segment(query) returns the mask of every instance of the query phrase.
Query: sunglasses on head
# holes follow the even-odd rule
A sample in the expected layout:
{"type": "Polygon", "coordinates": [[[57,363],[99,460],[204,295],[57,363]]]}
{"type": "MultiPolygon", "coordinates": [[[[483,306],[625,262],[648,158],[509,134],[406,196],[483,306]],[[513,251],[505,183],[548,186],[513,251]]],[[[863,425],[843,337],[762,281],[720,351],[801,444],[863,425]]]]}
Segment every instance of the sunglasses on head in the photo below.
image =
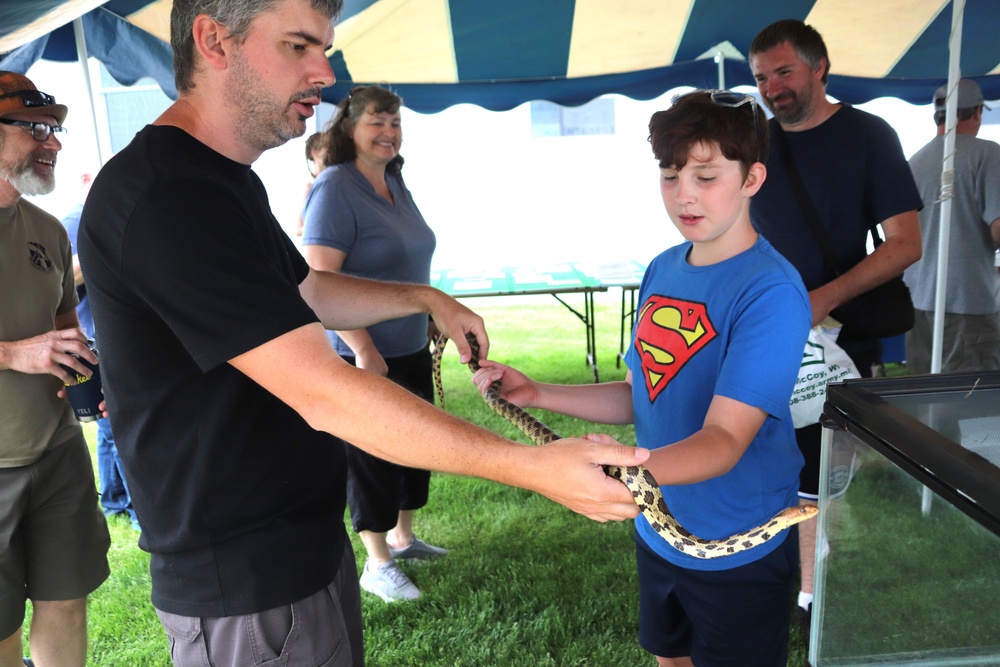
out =
{"type": "Polygon", "coordinates": [[[0,99],[4,99],[13,97],[17,97],[21,99],[25,108],[49,106],[56,104],[54,96],[48,94],[37,90],[23,90],[0,94],[0,99]]]}
{"type": "MultiPolygon", "coordinates": [[[[750,105],[754,123],[754,135],[759,143],[760,136],[758,116],[758,106],[756,98],[753,95],[726,90],[704,90],[696,92],[707,93],[712,102],[720,106],[731,108],[737,108],[747,104],[750,105]]],[[[682,96],[676,96],[673,101],[675,102],[682,96]]]]}
{"type": "Polygon", "coordinates": [[[731,108],[737,108],[746,104],[750,104],[754,123],[754,136],[759,142],[760,135],[758,123],[758,105],[756,99],[753,95],[726,90],[711,90],[706,91],[709,95],[712,102],[718,105],[731,108]]]}

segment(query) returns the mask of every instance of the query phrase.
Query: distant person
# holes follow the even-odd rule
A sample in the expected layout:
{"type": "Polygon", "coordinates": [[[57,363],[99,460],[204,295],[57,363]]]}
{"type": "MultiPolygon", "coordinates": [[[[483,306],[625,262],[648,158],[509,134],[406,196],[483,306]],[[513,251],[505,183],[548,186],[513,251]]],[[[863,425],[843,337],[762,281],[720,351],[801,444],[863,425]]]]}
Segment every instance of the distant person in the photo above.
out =
{"type": "MultiPolygon", "coordinates": [[[[125,479],[122,465],[108,418],[102,418],[97,421],[97,437],[96,454],[98,469],[98,479],[100,490],[100,502],[106,516],[126,514],[129,518],[134,529],[139,530],[139,526],[125,479]]],[[[62,220],[62,225],[66,228],[73,251],[74,280],[79,300],[77,311],[80,327],[87,337],[96,340],[94,325],[85,283],[76,250],[80,219],[86,197],[93,179],[93,174],[85,173],[81,175],[81,203],[75,206],[62,220]]]]}
{"type": "MultiPolygon", "coordinates": [[[[313,269],[368,278],[429,285],[431,261],[436,241],[403,181],[399,151],[402,141],[400,108],[403,101],[394,93],[378,86],[357,87],[338,106],[338,116],[324,136],[322,171],[313,185],[305,206],[304,256],[313,269]]],[[[421,592],[397,564],[395,559],[430,558],[446,555],[447,550],[424,542],[413,533],[413,513],[428,503],[430,472],[399,466],[348,444],[347,497],[354,527],[369,554],[360,579],[361,588],[389,602],[416,599],[421,592]]],[[[426,314],[422,313],[361,328],[327,333],[335,349],[348,363],[388,378],[433,404],[433,379],[429,341],[436,331],[426,314]]]]}
{"type": "MultiPolygon", "coordinates": [[[[315,178],[323,167],[323,159],[322,132],[317,132],[310,135],[305,142],[305,148],[306,164],[309,177],[307,181],[303,198],[303,207],[307,199],[315,178]]],[[[297,221],[296,236],[302,236],[304,225],[303,211],[300,210],[299,216],[297,221]]]]}
{"type": "Polygon", "coordinates": [[[151,553],[152,602],[169,637],[174,665],[242,666],[263,663],[339,667],[365,664],[357,565],[343,519],[346,508],[346,453],[341,438],[393,463],[486,478],[534,490],[598,520],[632,518],[639,512],[627,488],[601,471],[600,464],[628,465],[644,461],[649,453],[607,441],[564,440],[541,448],[522,445],[455,418],[386,379],[347,364],[331,347],[324,329],[346,330],[427,312],[468,361],[467,332],[489,348],[483,320],[454,299],[428,286],[380,282],[311,269],[269,209],[265,188],[250,166],[263,152],[301,134],[334,76],[327,57],[341,0],[173,0],[171,33],[178,100],[103,167],[95,180],[82,217],[79,250],[101,345],[109,411],[142,530],[138,545],[151,553]]]}
{"type": "MultiPolygon", "coordinates": [[[[484,394],[492,382],[502,379],[504,396],[513,403],[607,424],[634,423],[639,445],[653,450],[646,466],[659,484],[668,508],[683,527],[700,538],[721,539],[764,523],[781,510],[796,506],[799,473],[803,460],[796,445],[789,404],[810,325],[810,306],[804,287],[794,268],[751,226],[748,207],[766,178],[767,129],[765,116],[751,96],[727,91],[696,91],[678,98],[668,110],[655,113],[649,123],[650,141],[661,171],[660,190],[670,220],[687,241],[654,257],[643,277],[633,340],[626,355],[628,370],[625,381],[573,386],[543,384],[497,362],[484,361],[473,379],[484,394]]],[[[773,667],[786,664],[791,594],[798,567],[798,544],[794,528],[748,550],[706,561],[681,552],[640,516],[635,521],[639,586],[639,642],[664,667],[714,666],[773,667]]]]}
{"type": "MultiPolygon", "coordinates": [[[[954,188],[952,201],[941,371],[946,372],[1000,370],[1000,307],[996,295],[1000,278],[995,265],[997,248],[1000,244],[1000,145],[976,137],[982,124],[984,100],[979,84],[970,79],[960,79],[957,90],[957,118],[954,161],[954,188]]],[[[936,91],[933,100],[937,135],[908,161],[925,203],[920,215],[924,251],[922,259],[906,269],[904,279],[910,289],[916,310],[914,327],[906,336],[906,366],[909,373],[930,373],[936,297],[941,208],[940,202],[945,126],[946,85],[936,91]]]]}
{"type": "Polygon", "coordinates": [[[97,496],[89,450],[70,403],[60,395],[65,383],[75,383],[75,374],[92,375],[78,357],[97,362],[79,325],[71,245],[60,221],[24,199],[22,195],[45,195],[55,188],[54,166],[61,144],[57,137],[68,110],[20,74],[0,71],[0,417],[0,647],[0,666],[22,665],[22,627],[28,598],[33,605],[29,648],[39,666],[84,667],[87,650],[87,598],[109,575],[107,556],[110,539],[105,519],[95,501],[97,496]]]}
{"type": "MultiPolygon", "coordinates": [[[[751,218],[756,228],[796,268],[809,292],[814,327],[837,307],[902,273],[905,268],[921,257],[918,212],[922,204],[895,131],[882,119],[844,104],[828,101],[825,88],[831,64],[825,44],[818,31],[798,20],[781,20],[763,29],[750,44],[749,61],[763,103],[772,111],[767,181],[751,203],[751,218]],[[830,239],[841,275],[826,266],[821,246],[800,201],[792,174],[796,166],[806,194],[821,219],[815,221],[830,239]],[[881,226],[886,240],[869,255],[867,249],[869,230],[881,226]]],[[[809,632],[816,544],[816,520],[811,520],[799,525],[802,580],[795,617],[804,634],[809,632]]],[[[821,425],[813,424],[797,430],[796,437],[806,462],[801,476],[800,497],[802,504],[815,505],[818,499],[821,425]]],[[[863,377],[871,377],[873,367],[882,362],[882,348],[880,340],[846,340],[843,334],[838,340],[863,377]]]]}

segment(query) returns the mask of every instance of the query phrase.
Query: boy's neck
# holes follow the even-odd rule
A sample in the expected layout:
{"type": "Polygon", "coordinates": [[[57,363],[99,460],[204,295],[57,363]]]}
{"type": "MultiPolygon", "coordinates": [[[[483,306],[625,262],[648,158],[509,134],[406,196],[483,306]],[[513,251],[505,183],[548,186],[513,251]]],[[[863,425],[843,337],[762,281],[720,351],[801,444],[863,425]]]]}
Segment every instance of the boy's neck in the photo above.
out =
{"type": "Polygon", "coordinates": [[[688,263],[693,266],[708,266],[722,262],[750,249],[757,241],[758,235],[750,223],[749,217],[745,218],[721,236],[711,241],[694,242],[687,258],[688,263]]]}

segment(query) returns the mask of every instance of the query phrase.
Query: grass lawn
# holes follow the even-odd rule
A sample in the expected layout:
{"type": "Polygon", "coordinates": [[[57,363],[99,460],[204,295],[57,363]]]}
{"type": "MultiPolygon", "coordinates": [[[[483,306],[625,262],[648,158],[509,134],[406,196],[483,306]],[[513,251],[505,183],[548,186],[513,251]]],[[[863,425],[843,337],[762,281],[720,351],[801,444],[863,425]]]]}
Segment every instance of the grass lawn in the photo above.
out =
{"type": "MultiPolygon", "coordinates": [[[[437,474],[432,479],[431,501],[416,517],[417,534],[452,551],[445,559],[403,567],[425,595],[416,602],[391,606],[365,593],[364,613],[368,666],[572,666],[651,665],[656,662],[637,645],[637,585],[631,523],[597,524],[534,494],[481,480],[437,474]]],[[[170,665],[165,637],[149,602],[148,555],[138,549],[127,519],[112,519],[111,578],[90,598],[90,665],[104,667],[170,665]]],[[[468,303],[486,318],[491,338],[491,358],[510,363],[539,379],[558,382],[590,383],[582,324],[552,298],[541,296],[519,299],[479,299],[468,303]]],[[[520,440],[521,435],[483,404],[451,346],[445,356],[443,373],[448,411],[520,440]]],[[[623,379],[625,370],[614,368],[618,348],[620,291],[597,295],[597,349],[602,380],[623,379]]],[[[563,436],[598,431],[608,433],[626,443],[635,444],[632,427],[601,427],[541,412],[537,415],[563,436]]],[[[806,663],[802,639],[792,634],[790,667],[803,667],[806,663]]],[[[355,538],[355,553],[363,563],[365,550],[355,538]]]]}

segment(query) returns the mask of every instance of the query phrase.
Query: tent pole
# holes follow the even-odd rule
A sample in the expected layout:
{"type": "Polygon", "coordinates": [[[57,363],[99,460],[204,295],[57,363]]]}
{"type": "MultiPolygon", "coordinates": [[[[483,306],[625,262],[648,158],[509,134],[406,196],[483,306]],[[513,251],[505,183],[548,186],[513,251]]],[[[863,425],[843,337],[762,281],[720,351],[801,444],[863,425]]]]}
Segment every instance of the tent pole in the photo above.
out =
{"type": "Polygon", "coordinates": [[[724,53],[720,50],[715,54],[714,59],[717,65],[718,77],[718,90],[726,90],[725,81],[725,73],[724,69],[725,57],[724,53]]]}
{"type": "Polygon", "coordinates": [[[88,55],[82,17],[73,20],[73,26],[78,58],[81,65],[89,104],[90,115],[95,137],[98,162],[98,168],[104,164],[100,143],[94,97],[88,63],[88,55]]]}
{"type": "MultiPolygon", "coordinates": [[[[943,337],[946,304],[947,278],[954,177],[954,161],[956,137],[957,95],[958,82],[961,77],[960,64],[964,0],[955,0],[953,7],[952,28],[949,40],[949,63],[945,116],[945,130],[943,150],[942,171],[939,201],[941,202],[932,344],[930,370],[932,374],[940,373],[942,365],[943,337]]],[[[921,511],[924,516],[930,515],[933,493],[925,486],[922,490],[921,511]]],[[[937,405],[931,404],[927,424],[935,429],[938,420],[937,405]]]]}
{"type": "Polygon", "coordinates": [[[954,158],[956,138],[957,106],[957,87],[961,74],[960,69],[964,0],[955,0],[953,5],[952,28],[949,40],[949,65],[946,104],[946,114],[940,198],[940,223],[938,245],[936,290],[934,305],[933,337],[931,359],[931,373],[940,373],[942,364],[943,336],[946,307],[945,300],[947,289],[947,282],[954,175],[954,158]]]}

